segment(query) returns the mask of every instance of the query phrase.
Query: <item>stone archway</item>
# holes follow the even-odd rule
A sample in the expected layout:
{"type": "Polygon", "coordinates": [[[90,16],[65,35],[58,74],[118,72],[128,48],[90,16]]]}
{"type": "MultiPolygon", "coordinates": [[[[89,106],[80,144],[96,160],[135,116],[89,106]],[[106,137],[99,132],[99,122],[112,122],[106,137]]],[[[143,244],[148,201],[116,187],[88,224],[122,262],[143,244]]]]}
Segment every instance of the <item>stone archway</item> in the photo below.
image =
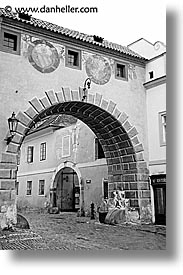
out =
{"type": "Polygon", "coordinates": [[[107,163],[108,169],[109,190],[110,194],[117,189],[124,190],[126,198],[129,198],[131,207],[135,207],[139,209],[141,220],[149,218],[150,198],[150,193],[147,164],[144,160],[143,153],[143,147],[138,138],[138,132],[136,128],[132,126],[126,113],[122,112],[117,108],[117,104],[112,101],[108,101],[103,98],[101,94],[97,93],[95,95],[89,93],[86,101],[82,101],[83,95],[83,89],[80,88],[78,91],[73,91],[68,88],[63,88],[56,93],[52,90],[46,91],[44,97],[39,99],[35,96],[30,102],[30,107],[23,112],[21,110],[16,116],[19,121],[16,134],[8,145],[5,153],[2,153],[2,157],[0,165],[0,179],[1,184],[0,197],[7,205],[11,205],[15,199],[15,194],[14,187],[16,178],[17,160],[17,153],[25,137],[31,128],[40,120],[52,114],[62,113],[71,115],[81,120],[94,132],[103,148],[107,163]]]}

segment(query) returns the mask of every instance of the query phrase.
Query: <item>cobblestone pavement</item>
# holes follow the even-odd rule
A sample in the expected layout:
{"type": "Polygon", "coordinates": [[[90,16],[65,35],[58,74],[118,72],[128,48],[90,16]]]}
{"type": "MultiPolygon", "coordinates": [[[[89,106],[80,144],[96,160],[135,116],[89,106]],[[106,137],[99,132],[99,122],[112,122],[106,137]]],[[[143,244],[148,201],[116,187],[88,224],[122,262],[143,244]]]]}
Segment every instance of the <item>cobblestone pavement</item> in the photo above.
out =
{"type": "Polygon", "coordinates": [[[19,250],[26,249],[73,250],[162,250],[166,249],[166,228],[162,226],[148,225],[134,225],[130,224],[126,225],[107,225],[99,223],[97,220],[92,220],[87,217],[77,217],[76,213],[69,213],[65,212],[58,214],[54,214],[30,212],[22,213],[28,221],[30,225],[30,229],[17,229],[13,232],[4,231],[0,231],[0,249],[14,249],[19,250]]]}

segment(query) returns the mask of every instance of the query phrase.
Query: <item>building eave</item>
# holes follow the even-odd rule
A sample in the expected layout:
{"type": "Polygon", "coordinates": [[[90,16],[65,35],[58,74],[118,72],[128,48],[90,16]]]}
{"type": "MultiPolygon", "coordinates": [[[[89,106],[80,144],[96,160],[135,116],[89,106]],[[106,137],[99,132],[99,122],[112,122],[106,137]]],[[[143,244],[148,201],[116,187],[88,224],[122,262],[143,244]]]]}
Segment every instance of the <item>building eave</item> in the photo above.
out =
{"type": "Polygon", "coordinates": [[[143,84],[146,89],[146,90],[152,88],[166,83],[166,75],[163,76],[155,79],[154,79],[143,84]]]}

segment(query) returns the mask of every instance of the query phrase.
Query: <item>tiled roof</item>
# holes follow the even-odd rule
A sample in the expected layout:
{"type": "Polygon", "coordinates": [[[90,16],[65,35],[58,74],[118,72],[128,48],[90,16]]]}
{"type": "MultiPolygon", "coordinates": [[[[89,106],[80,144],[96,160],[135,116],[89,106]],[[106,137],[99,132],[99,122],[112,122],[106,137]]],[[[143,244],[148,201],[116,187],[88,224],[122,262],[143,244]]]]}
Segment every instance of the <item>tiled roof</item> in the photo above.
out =
{"type": "Polygon", "coordinates": [[[54,115],[47,117],[45,118],[47,119],[42,120],[35,125],[29,132],[29,134],[45,129],[49,127],[51,127],[57,129],[67,127],[71,125],[76,123],[77,121],[77,119],[70,115],[67,115],[62,114],[58,115],[54,115]]]}
{"type": "Polygon", "coordinates": [[[69,37],[95,45],[97,45],[103,48],[110,49],[118,52],[124,54],[141,59],[141,60],[145,60],[143,57],[131,50],[127,47],[114,43],[105,40],[101,43],[95,41],[93,35],[89,35],[76,31],[56,25],[56,24],[51,23],[38,19],[35,18],[31,16],[31,20],[29,21],[24,20],[19,18],[19,17],[18,13],[17,13],[6,11],[2,8],[0,8],[0,16],[5,17],[11,18],[11,19],[26,23],[26,24],[30,25],[44,29],[46,29],[52,32],[59,33],[62,35],[69,37]]]}

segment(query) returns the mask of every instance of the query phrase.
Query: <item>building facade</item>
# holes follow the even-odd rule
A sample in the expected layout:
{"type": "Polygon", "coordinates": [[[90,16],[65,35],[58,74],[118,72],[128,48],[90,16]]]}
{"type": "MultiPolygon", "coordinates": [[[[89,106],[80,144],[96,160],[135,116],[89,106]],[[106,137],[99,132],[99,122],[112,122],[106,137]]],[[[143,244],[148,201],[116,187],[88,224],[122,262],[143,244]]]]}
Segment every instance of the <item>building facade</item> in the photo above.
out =
{"type": "Polygon", "coordinates": [[[17,204],[18,208],[45,208],[46,203],[52,206],[58,208],[58,211],[78,211],[83,205],[84,200],[85,212],[89,211],[91,202],[94,202],[96,206],[100,205],[102,197],[104,197],[104,186],[107,182],[107,194],[108,196],[107,165],[104,153],[98,140],[92,131],[84,123],[69,116],[57,115],[53,115],[34,128],[26,137],[21,148],[21,152],[19,157],[18,174],[16,186],[17,196],[17,204]],[[81,185],[85,185],[85,192],[82,193],[81,185]]]}
{"type": "MultiPolygon", "coordinates": [[[[105,171],[99,178],[107,178],[110,197],[115,190],[125,190],[125,198],[129,198],[131,210],[138,211],[140,220],[150,220],[152,216],[151,205],[151,195],[149,175],[148,118],[147,113],[146,70],[147,59],[130,49],[107,41],[94,35],[88,35],[71,30],[22,14],[12,13],[0,8],[0,56],[1,60],[0,69],[1,74],[0,85],[0,151],[1,155],[0,172],[0,219],[2,220],[8,215],[16,219],[16,197],[15,184],[17,180],[17,158],[19,150],[30,137],[30,131],[45,119],[53,115],[71,115],[82,122],[79,127],[85,124],[95,135],[102,147],[105,157],[105,171]],[[7,120],[15,112],[18,123],[15,133],[9,133],[7,120]],[[91,81],[89,86],[87,81],[91,81]]],[[[88,189],[93,190],[95,184],[90,175],[83,179],[76,168],[73,176],[77,174],[79,180],[75,187],[80,186],[82,197],[82,207],[87,200],[86,194],[88,189]]],[[[57,162],[56,172],[65,168],[68,175],[75,165],[82,165],[82,160],[73,160],[73,167],[70,163],[65,167],[57,162]]],[[[89,134],[84,140],[85,150],[91,147],[88,140],[89,134]]],[[[93,174],[98,173],[96,166],[92,164],[93,174]]],[[[40,193],[43,186],[43,181],[40,185],[40,193]]],[[[54,183],[51,196],[54,196],[54,183]]],[[[53,136],[56,138],[57,130],[53,136]]],[[[93,155],[89,153],[89,158],[93,155]]]]}
{"type": "Polygon", "coordinates": [[[148,129],[149,165],[149,171],[151,187],[153,222],[164,224],[166,223],[166,46],[159,41],[153,44],[143,39],[141,39],[128,46],[149,60],[146,63],[146,76],[144,86],[146,90],[147,117],[148,129]]]}

